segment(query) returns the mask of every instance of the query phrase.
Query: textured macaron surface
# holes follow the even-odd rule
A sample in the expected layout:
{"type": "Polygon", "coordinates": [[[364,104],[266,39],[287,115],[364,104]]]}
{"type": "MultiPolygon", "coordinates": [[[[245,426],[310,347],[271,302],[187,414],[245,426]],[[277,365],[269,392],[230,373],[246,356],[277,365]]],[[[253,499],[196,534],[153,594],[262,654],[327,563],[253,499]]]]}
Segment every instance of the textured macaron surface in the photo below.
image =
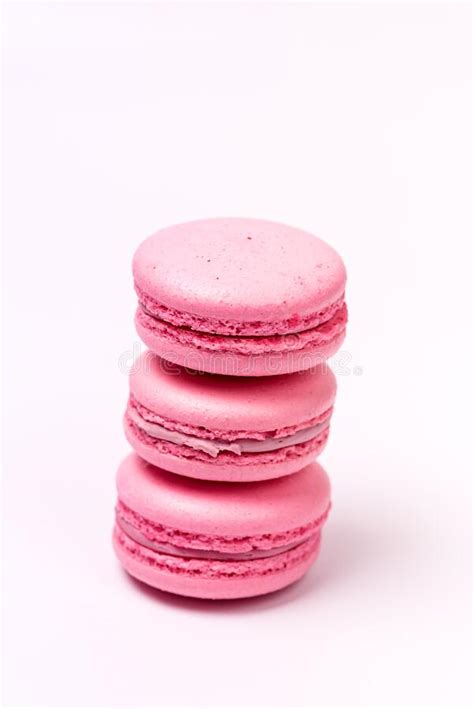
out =
{"type": "Polygon", "coordinates": [[[174,475],[148,464],[133,453],[120,466],[117,477],[118,496],[113,541],[116,554],[125,569],[135,578],[159,589],[183,595],[216,599],[247,597],[272,592],[296,581],[307,571],[317,556],[320,547],[321,531],[330,509],[330,491],[328,477],[317,463],[310,464],[297,475],[270,481],[238,484],[198,481],[174,475]]]}
{"type": "Polygon", "coordinates": [[[145,352],[135,361],[130,374],[130,394],[143,416],[148,411],[147,418],[179,431],[207,438],[251,438],[262,439],[271,434],[275,436],[290,433],[320,421],[332,408],[336,392],[336,378],[326,363],[304,372],[271,377],[254,378],[236,377],[191,372],[163,360],[149,352],[145,352]]]}
{"type": "Polygon", "coordinates": [[[342,313],[346,277],[344,265],[338,254],[327,244],[312,234],[281,224],[259,220],[234,218],[202,220],[176,225],[157,232],[142,243],[133,257],[133,271],[136,288],[144,314],[179,327],[200,332],[233,336],[251,335],[262,336],[295,333],[316,328],[342,313]]]}
{"type": "Polygon", "coordinates": [[[147,352],[134,363],[130,378],[130,396],[124,419],[125,434],[132,447],[149,462],[176,473],[204,479],[246,481],[266,479],[296,472],[322,451],[329,435],[330,421],[336,388],[335,377],[325,363],[303,373],[271,377],[251,378],[204,374],[188,371],[147,352]]]}
{"type": "Polygon", "coordinates": [[[146,535],[161,543],[171,543],[179,547],[189,547],[243,552],[251,549],[285,545],[302,539],[315,533],[325,520],[330,504],[330,487],[326,472],[316,463],[312,463],[297,474],[268,481],[236,484],[232,483],[196,480],[172,474],[148,464],[135,454],[131,454],[122,462],[117,474],[117,490],[118,496],[117,515],[146,535]]]}
{"type": "Polygon", "coordinates": [[[292,582],[304,573],[319,549],[321,534],[317,532],[300,543],[279,553],[253,558],[242,558],[242,555],[224,559],[220,558],[199,556],[196,551],[193,555],[181,556],[175,553],[166,553],[154,550],[134,540],[117,523],[114,529],[114,543],[120,560],[131,573],[147,583],[166,590],[203,597],[235,597],[265,593],[292,582]],[[198,582],[202,580],[217,582],[223,581],[240,582],[247,579],[266,579],[266,583],[258,585],[246,590],[232,588],[223,590],[219,582],[210,593],[203,593],[202,586],[178,586],[170,587],[169,582],[172,575],[182,580],[191,579],[198,582]],[[283,575],[283,580],[277,580],[276,586],[273,577],[283,575]]]}

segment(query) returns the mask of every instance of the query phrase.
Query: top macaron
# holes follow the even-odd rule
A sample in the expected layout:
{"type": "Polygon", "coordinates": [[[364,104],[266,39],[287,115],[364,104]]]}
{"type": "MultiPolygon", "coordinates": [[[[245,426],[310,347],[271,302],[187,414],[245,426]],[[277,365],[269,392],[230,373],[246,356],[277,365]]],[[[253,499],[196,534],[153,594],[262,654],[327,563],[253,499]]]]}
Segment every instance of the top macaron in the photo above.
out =
{"type": "Polygon", "coordinates": [[[312,234],[286,225],[255,219],[225,218],[189,222],[162,229],[151,236],[140,245],[133,258],[133,275],[139,302],[136,318],[137,333],[151,349],[165,359],[195,370],[228,375],[259,376],[282,374],[311,368],[336,352],[344,340],[347,314],[344,298],[346,274],[343,262],[334,249],[312,234]]]}

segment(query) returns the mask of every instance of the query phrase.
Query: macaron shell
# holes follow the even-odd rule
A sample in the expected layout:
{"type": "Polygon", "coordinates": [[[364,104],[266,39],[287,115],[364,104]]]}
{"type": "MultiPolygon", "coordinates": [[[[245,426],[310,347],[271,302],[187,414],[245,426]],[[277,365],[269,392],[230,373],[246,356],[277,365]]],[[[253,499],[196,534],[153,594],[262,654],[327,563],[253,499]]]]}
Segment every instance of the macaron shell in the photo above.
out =
{"type": "Polygon", "coordinates": [[[152,235],[141,244],[133,258],[133,273],[135,281],[141,290],[167,307],[206,317],[229,319],[240,321],[271,320],[305,316],[331,304],[343,294],[346,280],[345,268],[338,254],[327,244],[308,232],[278,223],[254,219],[229,218],[201,220],[180,224],[166,228],[152,235]]]}
{"type": "Polygon", "coordinates": [[[147,550],[138,549],[134,543],[127,540],[123,544],[123,535],[116,526],[113,537],[113,544],[117,557],[127,572],[136,579],[160,590],[181,595],[205,599],[235,599],[261,595],[275,591],[287,586],[301,578],[308,570],[317,557],[320,549],[320,535],[310,544],[309,549],[286,554],[284,561],[278,562],[278,558],[256,560],[249,564],[233,564],[233,575],[219,574],[219,566],[227,562],[211,563],[198,560],[193,561],[193,573],[187,573],[188,563],[177,557],[173,558],[171,569],[162,564],[163,556],[147,550]]]}
{"type": "Polygon", "coordinates": [[[310,452],[283,457],[281,451],[276,451],[274,455],[266,454],[264,463],[259,455],[253,456],[254,462],[241,465],[237,459],[235,463],[216,464],[212,461],[208,462],[162,452],[155,447],[148,445],[137,435],[125,416],[124,421],[124,430],[127,440],[135,451],[148,463],[176,474],[203,480],[216,481],[224,481],[238,483],[267,480],[295,473],[312,462],[324,450],[327,440],[327,432],[318,436],[315,446],[311,448],[310,452]]]}
{"type": "Polygon", "coordinates": [[[345,327],[328,338],[326,342],[299,350],[290,349],[286,351],[260,354],[248,352],[250,354],[228,353],[224,348],[226,343],[222,343],[223,350],[219,351],[219,343],[216,343],[212,351],[199,346],[191,346],[181,342],[175,336],[175,329],[166,327],[162,330],[151,329],[144,326],[138,309],[135,319],[136,330],[142,341],[156,354],[168,361],[198,371],[233,376],[256,377],[265,377],[304,371],[312,368],[325,361],[339,350],[345,338],[345,327]]]}
{"type": "Polygon", "coordinates": [[[312,463],[296,474],[265,481],[239,484],[198,480],[170,473],[147,463],[133,452],[122,463],[117,472],[117,488],[119,500],[149,521],[196,534],[242,536],[281,533],[307,524],[322,516],[327,510],[330,503],[330,486],[328,477],[320,465],[312,463]]]}
{"type": "Polygon", "coordinates": [[[170,363],[146,351],[135,361],[130,374],[130,392],[141,405],[171,421],[204,427],[210,430],[256,432],[271,431],[307,422],[331,408],[336,394],[336,378],[327,364],[320,364],[309,371],[268,378],[249,378],[213,375],[191,372],[170,363]]]}

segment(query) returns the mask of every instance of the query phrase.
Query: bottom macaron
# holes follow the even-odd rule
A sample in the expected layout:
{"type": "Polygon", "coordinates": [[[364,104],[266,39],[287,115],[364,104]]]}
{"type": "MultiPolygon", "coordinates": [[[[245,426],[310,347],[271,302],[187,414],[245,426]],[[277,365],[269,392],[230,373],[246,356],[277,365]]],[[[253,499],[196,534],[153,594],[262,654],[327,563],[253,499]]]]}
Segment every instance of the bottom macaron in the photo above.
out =
{"type": "Polygon", "coordinates": [[[318,555],[322,527],[330,510],[330,487],[326,472],[315,462],[294,475],[269,481],[236,484],[223,482],[201,481],[174,475],[148,464],[136,455],[131,453],[120,466],[117,477],[118,498],[113,541],[116,554],[126,571],[139,580],[161,590],[192,597],[215,599],[230,599],[260,595],[280,589],[296,581],[304,575],[318,555]]]}

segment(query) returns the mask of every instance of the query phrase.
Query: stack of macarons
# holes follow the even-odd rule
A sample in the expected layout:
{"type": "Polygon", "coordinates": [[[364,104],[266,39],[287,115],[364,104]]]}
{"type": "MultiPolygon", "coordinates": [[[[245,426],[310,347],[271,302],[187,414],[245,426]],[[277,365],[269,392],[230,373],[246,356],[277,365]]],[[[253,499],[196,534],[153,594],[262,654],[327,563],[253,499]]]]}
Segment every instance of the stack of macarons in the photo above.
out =
{"type": "Polygon", "coordinates": [[[329,479],[315,459],[327,442],[336,391],[336,380],[326,361],[342,345],[347,318],[344,296],[346,276],[342,260],[330,246],[309,233],[273,222],[232,218],[190,222],[163,229],[142,242],[133,259],[133,272],[138,301],[136,329],[149,349],[135,361],[130,376],[130,392],[124,418],[125,434],[134,451],[122,462],[117,475],[118,498],[113,543],[120,562],[132,576],[159,589],[183,595],[212,599],[254,596],[282,588],[303,576],[318,554],[322,528],[331,507],[329,479]]]}

